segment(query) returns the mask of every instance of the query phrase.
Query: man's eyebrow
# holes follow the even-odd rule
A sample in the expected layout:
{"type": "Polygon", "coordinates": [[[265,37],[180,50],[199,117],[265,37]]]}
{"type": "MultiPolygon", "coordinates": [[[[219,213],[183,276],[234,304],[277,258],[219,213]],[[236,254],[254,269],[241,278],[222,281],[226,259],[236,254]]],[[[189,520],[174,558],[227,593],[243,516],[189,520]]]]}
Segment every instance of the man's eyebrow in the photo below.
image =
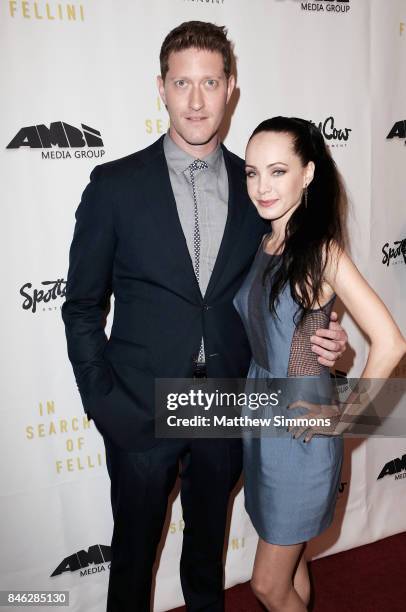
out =
{"type": "MultiPolygon", "coordinates": [[[[219,75],[207,74],[201,78],[201,80],[208,79],[219,79],[219,80],[224,78],[224,75],[219,75]]],[[[176,80],[188,80],[191,78],[189,77],[180,75],[178,76],[169,77],[169,80],[173,81],[176,80]]]]}

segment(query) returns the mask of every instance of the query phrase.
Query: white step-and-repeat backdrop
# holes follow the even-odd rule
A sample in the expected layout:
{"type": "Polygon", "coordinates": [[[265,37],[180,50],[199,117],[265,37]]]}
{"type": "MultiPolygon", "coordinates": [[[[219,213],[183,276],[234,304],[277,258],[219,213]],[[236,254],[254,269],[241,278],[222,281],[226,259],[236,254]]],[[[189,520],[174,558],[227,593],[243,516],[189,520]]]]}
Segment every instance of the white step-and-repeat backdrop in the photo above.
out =
{"type": "MultiPolygon", "coordinates": [[[[80,2],[0,0],[1,15],[0,60],[3,107],[1,126],[1,187],[3,199],[1,333],[2,362],[1,447],[1,589],[69,590],[72,611],[100,612],[105,609],[112,521],[103,441],[92,423],[86,422],[67,354],[61,314],[75,211],[93,166],[145,147],[166,131],[169,119],[155,89],[160,45],[167,32],[182,21],[197,19],[227,25],[237,56],[238,90],[225,142],[230,149],[243,156],[247,138],[259,121],[278,114],[305,117],[319,126],[345,178],[351,202],[350,229],[353,257],[402,327],[406,328],[405,292],[406,250],[405,195],[406,181],[406,4],[404,0],[322,0],[315,2],[289,0],[84,0],[80,2]]],[[[334,527],[309,545],[309,558],[331,554],[406,530],[406,439],[398,438],[349,439],[334,527]]],[[[181,505],[174,500],[156,582],[155,611],[165,611],[182,603],[178,566],[182,534],[181,505]]],[[[249,579],[257,539],[243,508],[242,490],[234,501],[226,568],[227,587],[249,579]]],[[[368,344],[346,314],[342,320],[349,334],[351,347],[339,368],[353,376],[360,374],[368,344]]],[[[396,375],[405,378],[406,366],[399,366],[396,375]]]]}

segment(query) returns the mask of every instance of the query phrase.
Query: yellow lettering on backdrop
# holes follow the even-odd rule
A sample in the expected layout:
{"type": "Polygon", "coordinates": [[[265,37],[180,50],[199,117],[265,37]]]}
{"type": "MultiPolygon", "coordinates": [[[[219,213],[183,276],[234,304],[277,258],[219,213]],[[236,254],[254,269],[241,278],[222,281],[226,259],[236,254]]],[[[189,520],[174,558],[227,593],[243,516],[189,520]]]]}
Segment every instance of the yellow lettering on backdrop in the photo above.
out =
{"type": "Polygon", "coordinates": [[[47,18],[50,20],[54,20],[55,18],[51,13],[51,9],[49,3],[46,3],[46,10],[47,18]]]}
{"type": "Polygon", "coordinates": [[[68,20],[76,20],[76,9],[74,5],[69,5],[69,3],[66,7],[68,20]]]}
{"type": "Polygon", "coordinates": [[[25,1],[23,1],[22,4],[22,13],[24,18],[30,18],[29,7],[29,3],[25,1]]]}
{"type": "Polygon", "coordinates": [[[36,425],[28,425],[25,430],[27,439],[33,439],[35,436],[40,437],[44,437],[48,435],[62,434],[71,431],[89,430],[92,426],[91,421],[84,414],[81,420],[77,417],[72,417],[72,420],[61,419],[54,421],[50,421],[47,423],[39,423],[36,425]]]}
{"type": "Polygon", "coordinates": [[[22,18],[41,20],[45,19],[53,21],[57,18],[60,20],[66,19],[69,21],[85,20],[84,9],[83,4],[75,5],[71,3],[66,4],[50,2],[43,3],[39,2],[30,2],[27,0],[23,0],[19,3],[15,0],[9,0],[8,4],[10,16],[14,18],[17,14],[21,14],[22,18]]]}
{"type": "Polygon", "coordinates": [[[43,16],[39,13],[38,4],[37,2],[34,2],[34,13],[36,18],[39,19],[43,19],[43,16]]]}
{"type": "Polygon", "coordinates": [[[16,1],[14,0],[10,0],[9,2],[9,6],[10,16],[13,17],[14,17],[17,8],[16,5],[16,1]]]}
{"type": "Polygon", "coordinates": [[[56,430],[54,422],[51,422],[49,428],[48,433],[49,435],[58,433],[56,431],[56,430]]]}
{"type": "Polygon", "coordinates": [[[96,456],[92,457],[89,455],[82,457],[77,456],[75,457],[70,457],[64,460],[56,460],[55,463],[56,472],[60,474],[67,471],[68,472],[81,471],[88,469],[94,469],[95,467],[104,465],[103,460],[101,453],[97,453],[96,456]]]}

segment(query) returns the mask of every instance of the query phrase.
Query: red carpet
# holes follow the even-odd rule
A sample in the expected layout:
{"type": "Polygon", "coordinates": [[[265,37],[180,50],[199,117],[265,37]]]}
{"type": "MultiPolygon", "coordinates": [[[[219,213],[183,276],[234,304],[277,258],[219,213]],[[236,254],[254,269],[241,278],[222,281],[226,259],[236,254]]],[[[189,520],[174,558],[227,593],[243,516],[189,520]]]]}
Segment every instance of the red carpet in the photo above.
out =
{"type": "MultiPolygon", "coordinates": [[[[406,608],[406,532],[373,543],[308,563],[313,585],[313,602],[311,612],[404,612],[406,608]]],[[[254,597],[248,582],[226,590],[226,612],[259,612],[263,610],[254,597]]],[[[176,608],[176,612],[185,612],[185,607],[176,608]]]]}

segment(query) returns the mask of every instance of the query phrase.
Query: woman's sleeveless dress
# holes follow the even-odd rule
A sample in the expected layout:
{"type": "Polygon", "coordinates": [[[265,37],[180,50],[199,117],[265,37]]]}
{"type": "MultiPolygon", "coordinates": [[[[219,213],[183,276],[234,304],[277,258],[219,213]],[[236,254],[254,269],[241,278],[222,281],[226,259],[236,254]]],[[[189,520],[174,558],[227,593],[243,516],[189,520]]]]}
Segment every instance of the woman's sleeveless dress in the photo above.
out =
{"type": "MultiPolygon", "coordinates": [[[[282,545],[294,544],[307,541],[325,530],[333,520],[335,504],[339,487],[343,453],[343,440],[341,436],[316,435],[308,442],[303,444],[303,436],[295,440],[284,426],[282,434],[279,430],[262,437],[255,437],[248,431],[243,434],[245,507],[258,534],[266,542],[282,545]]],[[[270,257],[281,257],[267,254],[261,244],[248,276],[234,299],[234,304],[243,321],[253,354],[247,379],[267,379],[305,376],[308,390],[309,380],[312,387],[330,389],[330,376],[328,368],[319,364],[316,356],[311,350],[310,337],[319,328],[327,328],[334,299],[321,308],[306,315],[302,325],[296,324],[298,308],[291,295],[289,285],[282,292],[276,306],[277,317],[269,311],[268,302],[271,279],[263,287],[262,276],[270,257]]],[[[289,418],[307,414],[306,409],[284,410],[289,418]]],[[[317,401],[307,395],[308,401],[317,401]]],[[[246,381],[255,385],[255,380],[246,381]]],[[[282,414],[280,405],[277,414],[282,414]]],[[[294,396],[290,401],[301,398],[294,396]]]]}

